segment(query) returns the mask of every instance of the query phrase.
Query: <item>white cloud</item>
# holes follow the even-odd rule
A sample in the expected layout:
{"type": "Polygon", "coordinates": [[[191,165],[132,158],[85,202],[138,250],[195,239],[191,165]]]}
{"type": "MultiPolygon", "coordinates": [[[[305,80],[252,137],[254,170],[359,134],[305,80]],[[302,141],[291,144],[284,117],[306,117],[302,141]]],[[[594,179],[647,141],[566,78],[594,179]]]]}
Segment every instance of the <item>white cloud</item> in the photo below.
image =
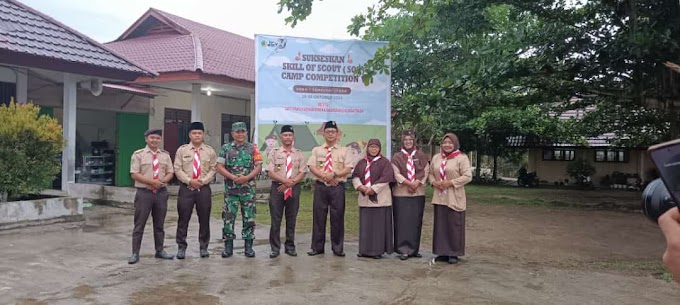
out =
{"type": "Polygon", "coordinates": [[[327,44],[325,45],[319,49],[319,52],[325,54],[337,54],[341,52],[341,51],[331,44],[327,44]]]}
{"type": "Polygon", "coordinates": [[[295,42],[299,44],[309,44],[310,42],[310,40],[304,39],[296,39],[295,42]]]}
{"type": "Polygon", "coordinates": [[[365,125],[385,125],[386,123],[386,121],[374,120],[376,119],[363,123],[360,124],[365,125]]]}
{"type": "Polygon", "coordinates": [[[269,57],[262,63],[267,66],[280,68],[281,67],[283,63],[288,63],[292,61],[288,58],[289,57],[278,55],[274,55],[269,57]]]}

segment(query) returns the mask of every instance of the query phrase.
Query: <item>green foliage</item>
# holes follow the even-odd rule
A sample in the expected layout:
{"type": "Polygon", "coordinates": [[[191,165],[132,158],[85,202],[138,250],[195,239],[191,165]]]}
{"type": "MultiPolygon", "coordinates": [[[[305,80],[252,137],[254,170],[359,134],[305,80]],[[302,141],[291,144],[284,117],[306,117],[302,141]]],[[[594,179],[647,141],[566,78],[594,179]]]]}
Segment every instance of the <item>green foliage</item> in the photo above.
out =
{"type": "Polygon", "coordinates": [[[21,195],[39,192],[52,182],[55,176],[59,172],[60,162],[57,158],[63,146],[62,129],[57,120],[44,115],[39,115],[39,107],[32,104],[17,104],[10,100],[9,105],[0,105],[0,127],[0,194],[7,194],[10,199],[21,195]]]}
{"type": "MultiPolygon", "coordinates": [[[[394,119],[397,126],[413,127],[428,138],[438,138],[443,131],[455,130],[463,143],[473,149],[489,147],[500,134],[487,133],[494,124],[484,123],[484,113],[514,108],[516,114],[533,105],[559,113],[566,110],[587,108],[592,110],[577,124],[567,123],[568,133],[557,136],[565,141],[575,138],[613,133],[622,139],[612,144],[624,146],[644,146],[664,140],[680,137],[680,111],[676,101],[680,100],[680,78],[663,65],[667,62],[680,63],[680,2],[659,0],[590,1],[462,0],[385,0],[352,19],[348,32],[365,39],[390,41],[389,46],[362,69],[365,81],[370,81],[371,76],[385,71],[385,60],[391,60],[395,110],[400,114],[394,119]]],[[[310,15],[313,0],[280,0],[279,5],[291,14],[286,21],[294,24],[310,15]]],[[[514,123],[506,126],[511,130],[516,127],[514,123]]],[[[554,124],[550,122],[547,127],[553,129],[554,124]]]]}
{"type": "Polygon", "coordinates": [[[586,186],[591,185],[591,181],[589,179],[592,175],[596,173],[596,169],[585,159],[579,159],[569,163],[567,167],[567,173],[570,177],[574,178],[577,185],[586,186]]]}

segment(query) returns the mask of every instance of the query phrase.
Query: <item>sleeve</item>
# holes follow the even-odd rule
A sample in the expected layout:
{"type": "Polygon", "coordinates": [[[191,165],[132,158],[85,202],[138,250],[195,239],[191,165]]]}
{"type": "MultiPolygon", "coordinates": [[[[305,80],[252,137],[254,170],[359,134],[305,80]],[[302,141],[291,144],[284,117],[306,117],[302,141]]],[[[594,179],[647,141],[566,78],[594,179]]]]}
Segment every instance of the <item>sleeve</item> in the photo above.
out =
{"type": "Polygon", "coordinates": [[[167,159],[166,168],[165,170],[166,174],[171,173],[175,174],[174,173],[174,169],[173,166],[172,161],[169,154],[165,153],[167,154],[165,155],[167,159]]]}
{"type": "Polygon", "coordinates": [[[380,194],[381,192],[385,190],[386,187],[389,188],[389,183],[379,183],[371,186],[371,188],[376,194],[380,194]]]}
{"type": "Polygon", "coordinates": [[[435,181],[434,170],[432,168],[434,165],[434,158],[432,158],[432,162],[428,165],[428,167],[430,170],[428,174],[428,178],[430,182],[430,184],[433,184],[436,180],[435,181]]]}
{"type": "Polygon", "coordinates": [[[298,171],[302,173],[307,173],[309,170],[307,166],[304,161],[304,155],[300,150],[298,153],[301,161],[299,165],[299,167],[298,171]]]}
{"type": "Polygon", "coordinates": [[[135,173],[140,173],[141,171],[141,154],[133,153],[131,157],[130,173],[132,174],[135,173]]]}
{"type": "Polygon", "coordinates": [[[458,165],[458,169],[460,172],[460,176],[456,178],[451,180],[454,188],[458,188],[463,186],[468,183],[472,181],[472,176],[470,162],[467,156],[463,156],[465,157],[460,161],[458,165]]]}
{"type": "Polygon", "coordinates": [[[350,150],[351,149],[345,148],[345,153],[344,162],[345,168],[353,168],[355,167],[353,155],[350,150]]]}
{"type": "Polygon", "coordinates": [[[361,185],[362,187],[362,183],[361,183],[359,178],[358,177],[354,177],[352,180],[352,184],[355,189],[358,189],[361,185]]]}
{"type": "Polygon", "coordinates": [[[397,183],[401,184],[405,181],[408,180],[402,175],[401,175],[399,170],[397,166],[393,164],[392,163],[392,168],[394,173],[395,179],[397,182],[397,183]]]}
{"type": "Polygon", "coordinates": [[[187,174],[182,170],[182,165],[181,161],[182,157],[182,148],[180,147],[177,151],[175,156],[174,165],[174,169],[175,175],[179,181],[185,184],[189,184],[190,180],[191,180],[187,174]]]}
{"type": "Polygon", "coordinates": [[[268,155],[267,158],[268,162],[266,167],[265,170],[269,172],[273,171],[274,169],[275,158],[275,154],[276,150],[271,150],[268,155]]]}
{"type": "Polygon", "coordinates": [[[421,181],[421,183],[422,185],[426,185],[426,182],[428,178],[429,174],[431,170],[430,168],[431,164],[429,162],[426,167],[424,169],[425,174],[424,177],[423,181],[421,181]]]}
{"type": "Polygon", "coordinates": [[[216,162],[225,165],[226,163],[226,157],[227,145],[229,144],[225,144],[222,146],[221,147],[217,156],[216,162]]]}
{"type": "Polygon", "coordinates": [[[310,167],[316,166],[316,162],[315,158],[316,154],[316,148],[314,148],[307,162],[307,166],[310,167]]]}
{"type": "Polygon", "coordinates": [[[262,155],[259,150],[257,144],[253,144],[253,160],[255,165],[261,164],[263,163],[263,159],[262,155]]]}
{"type": "Polygon", "coordinates": [[[211,148],[209,148],[210,152],[210,156],[208,173],[206,175],[203,182],[208,183],[212,182],[216,174],[216,170],[217,158],[215,151],[211,148]]]}

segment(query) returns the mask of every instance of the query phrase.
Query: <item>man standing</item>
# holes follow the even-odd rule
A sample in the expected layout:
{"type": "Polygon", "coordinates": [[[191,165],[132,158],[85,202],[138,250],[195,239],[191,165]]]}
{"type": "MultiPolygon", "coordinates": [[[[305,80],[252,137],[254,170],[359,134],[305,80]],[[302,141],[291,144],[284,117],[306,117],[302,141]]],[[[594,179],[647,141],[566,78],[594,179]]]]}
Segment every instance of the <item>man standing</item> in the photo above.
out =
{"type": "Polygon", "coordinates": [[[334,120],[324,123],[324,132],[325,144],[314,148],[307,164],[316,180],[314,191],[313,208],[313,226],[311,250],[306,254],[313,256],[324,253],[326,220],[327,215],[330,207],[331,237],[331,244],[334,255],[341,257],[345,256],[343,249],[344,243],[344,226],[345,196],[344,185],[353,168],[352,156],[347,147],[343,147],[338,144],[338,128],[334,120]]]}
{"type": "Polygon", "coordinates": [[[217,171],[226,178],[225,183],[225,198],[222,215],[224,224],[223,235],[225,246],[222,257],[229,257],[233,255],[233,240],[235,239],[234,226],[236,215],[240,205],[243,225],[242,236],[245,242],[245,257],[255,257],[253,246],[256,212],[255,203],[255,184],[254,180],[260,172],[262,167],[262,157],[256,146],[247,141],[247,130],[245,122],[234,122],[231,134],[234,140],[222,146],[217,159],[217,171]]]}
{"type": "Polygon", "coordinates": [[[187,244],[186,239],[189,222],[195,205],[199,223],[199,235],[200,255],[203,259],[209,256],[208,247],[210,236],[210,230],[209,225],[212,202],[210,184],[216,173],[216,154],[213,148],[203,143],[204,139],[204,125],[200,122],[191,122],[189,134],[190,143],[180,146],[176,153],[174,164],[175,175],[182,184],[179,190],[177,208],[179,216],[176,237],[178,248],[177,259],[185,259],[187,244]]]}
{"type": "Polygon", "coordinates": [[[291,256],[297,256],[294,240],[296,219],[299,208],[300,187],[299,183],[304,179],[307,169],[302,151],[293,147],[294,137],[294,131],[292,126],[288,125],[284,125],[281,129],[280,135],[282,147],[275,148],[269,153],[268,158],[267,172],[272,181],[269,202],[271,221],[270,234],[269,238],[271,249],[270,258],[274,258],[279,256],[281,247],[280,234],[280,229],[282,218],[285,212],[286,224],[286,230],[285,253],[291,256]]]}
{"type": "Polygon", "coordinates": [[[146,223],[150,214],[152,215],[155,247],[155,258],[171,259],[175,257],[166,253],[163,248],[164,238],[164,222],[167,210],[168,191],[165,184],[173,178],[173,168],[170,156],[168,152],[159,148],[162,135],[162,129],[150,129],[144,133],[147,146],[132,153],[130,173],[137,189],[134,202],[135,209],[134,220],[134,227],[132,235],[132,255],[129,259],[129,264],[136,264],[139,260],[139,253],[146,223]]]}

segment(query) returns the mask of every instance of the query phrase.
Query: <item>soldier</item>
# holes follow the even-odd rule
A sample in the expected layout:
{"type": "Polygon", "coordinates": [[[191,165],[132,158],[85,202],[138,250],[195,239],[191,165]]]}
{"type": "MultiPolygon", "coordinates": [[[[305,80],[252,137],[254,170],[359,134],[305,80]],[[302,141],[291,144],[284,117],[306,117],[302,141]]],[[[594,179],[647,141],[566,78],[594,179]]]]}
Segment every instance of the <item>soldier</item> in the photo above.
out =
{"type": "Polygon", "coordinates": [[[331,239],[332,250],[335,256],[345,257],[343,246],[344,242],[344,228],[345,196],[344,185],[354,166],[352,156],[347,147],[343,147],[338,144],[338,137],[339,131],[337,125],[334,121],[324,123],[324,132],[325,144],[314,148],[307,164],[316,181],[314,190],[313,209],[313,226],[311,250],[307,254],[311,256],[324,254],[326,219],[330,207],[331,239]]]}
{"type": "Polygon", "coordinates": [[[217,161],[216,154],[213,148],[203,143],[204,139],[204,125],[200,122],[191,122],[189,136],[191,143],[180,146],[177,151],[174,163],[174,168],[177,178],[182,184],[179,190],[177,208],[179,216],[176,237],[178,248],[177,259],[185,259],[187,244],[186,239],[189,222],[195,205],[199,223],[199,235],[200,255],[203,259],[209,257],[208,248],[210,236],[210,229],[209,225],[212,202],[211,190],[209,185],[216,173],[216,165],[217,161]]]}
{"type": "Polygon", "coordinates": [[[225,244],[225,248],[221,256],[225,258],[233,255],[233,240],[235,239],[234,226],[236,215],[240,205],[243,225],[242,236],[245,242],[245,257],[254,257],[255,253],[253,249],[256,210],[255,203],[255,184],[254,180],[260,172],[262,167],[262,157],[256,146],[247,141],[247,130],[245,122],[234,122],[231,134],[234,141],[223,145],[219,152],[217,171],[226,178],[225,183],[225,197],[222,215],[224,224],[223,231],[223,237],[225,244]]]}
{"type": "Polygon", "coordinates": [[[280,234],[280,229],[282,218],[285,212],[286,222],[286,230],[285,253],[291,256],[297,256],[294,240],[296,219],[299,208],[300,187],[299,183],[304,179],[307,169],[302,151],[293,147],[294,137],[294,131],[292,126],[288,125],[282,126],[280,135],[281,139],[282,147],[275,148],[269,153],[267,171],[272,181],[269,202],[271,221],[270,234],[269,238],[271,249],[270,258],[274,258],[279,256],[281,247],[280,234]]]}
{"type": "Polygon", "coordinates": [[[164,222],[167,210],[168,191],[165,184],[173,178],[173,169],[171,159],[168,152],[159,148],[162,135],[162,129],[150,129],[144,133],[147,145],[144,149],[140,149],[132,153],[130,173],[137,189],[134,202],[135,207],[134,222],[134,227],[132,235],[132,255],[129,259],[129,264],[136,264],[139,260],[139,253],[145,226],[150,214],[152,215],[155,247],[155,258],[171,259],[175,257],[168,254],[163,250],[164,236],[164,222]]]}

